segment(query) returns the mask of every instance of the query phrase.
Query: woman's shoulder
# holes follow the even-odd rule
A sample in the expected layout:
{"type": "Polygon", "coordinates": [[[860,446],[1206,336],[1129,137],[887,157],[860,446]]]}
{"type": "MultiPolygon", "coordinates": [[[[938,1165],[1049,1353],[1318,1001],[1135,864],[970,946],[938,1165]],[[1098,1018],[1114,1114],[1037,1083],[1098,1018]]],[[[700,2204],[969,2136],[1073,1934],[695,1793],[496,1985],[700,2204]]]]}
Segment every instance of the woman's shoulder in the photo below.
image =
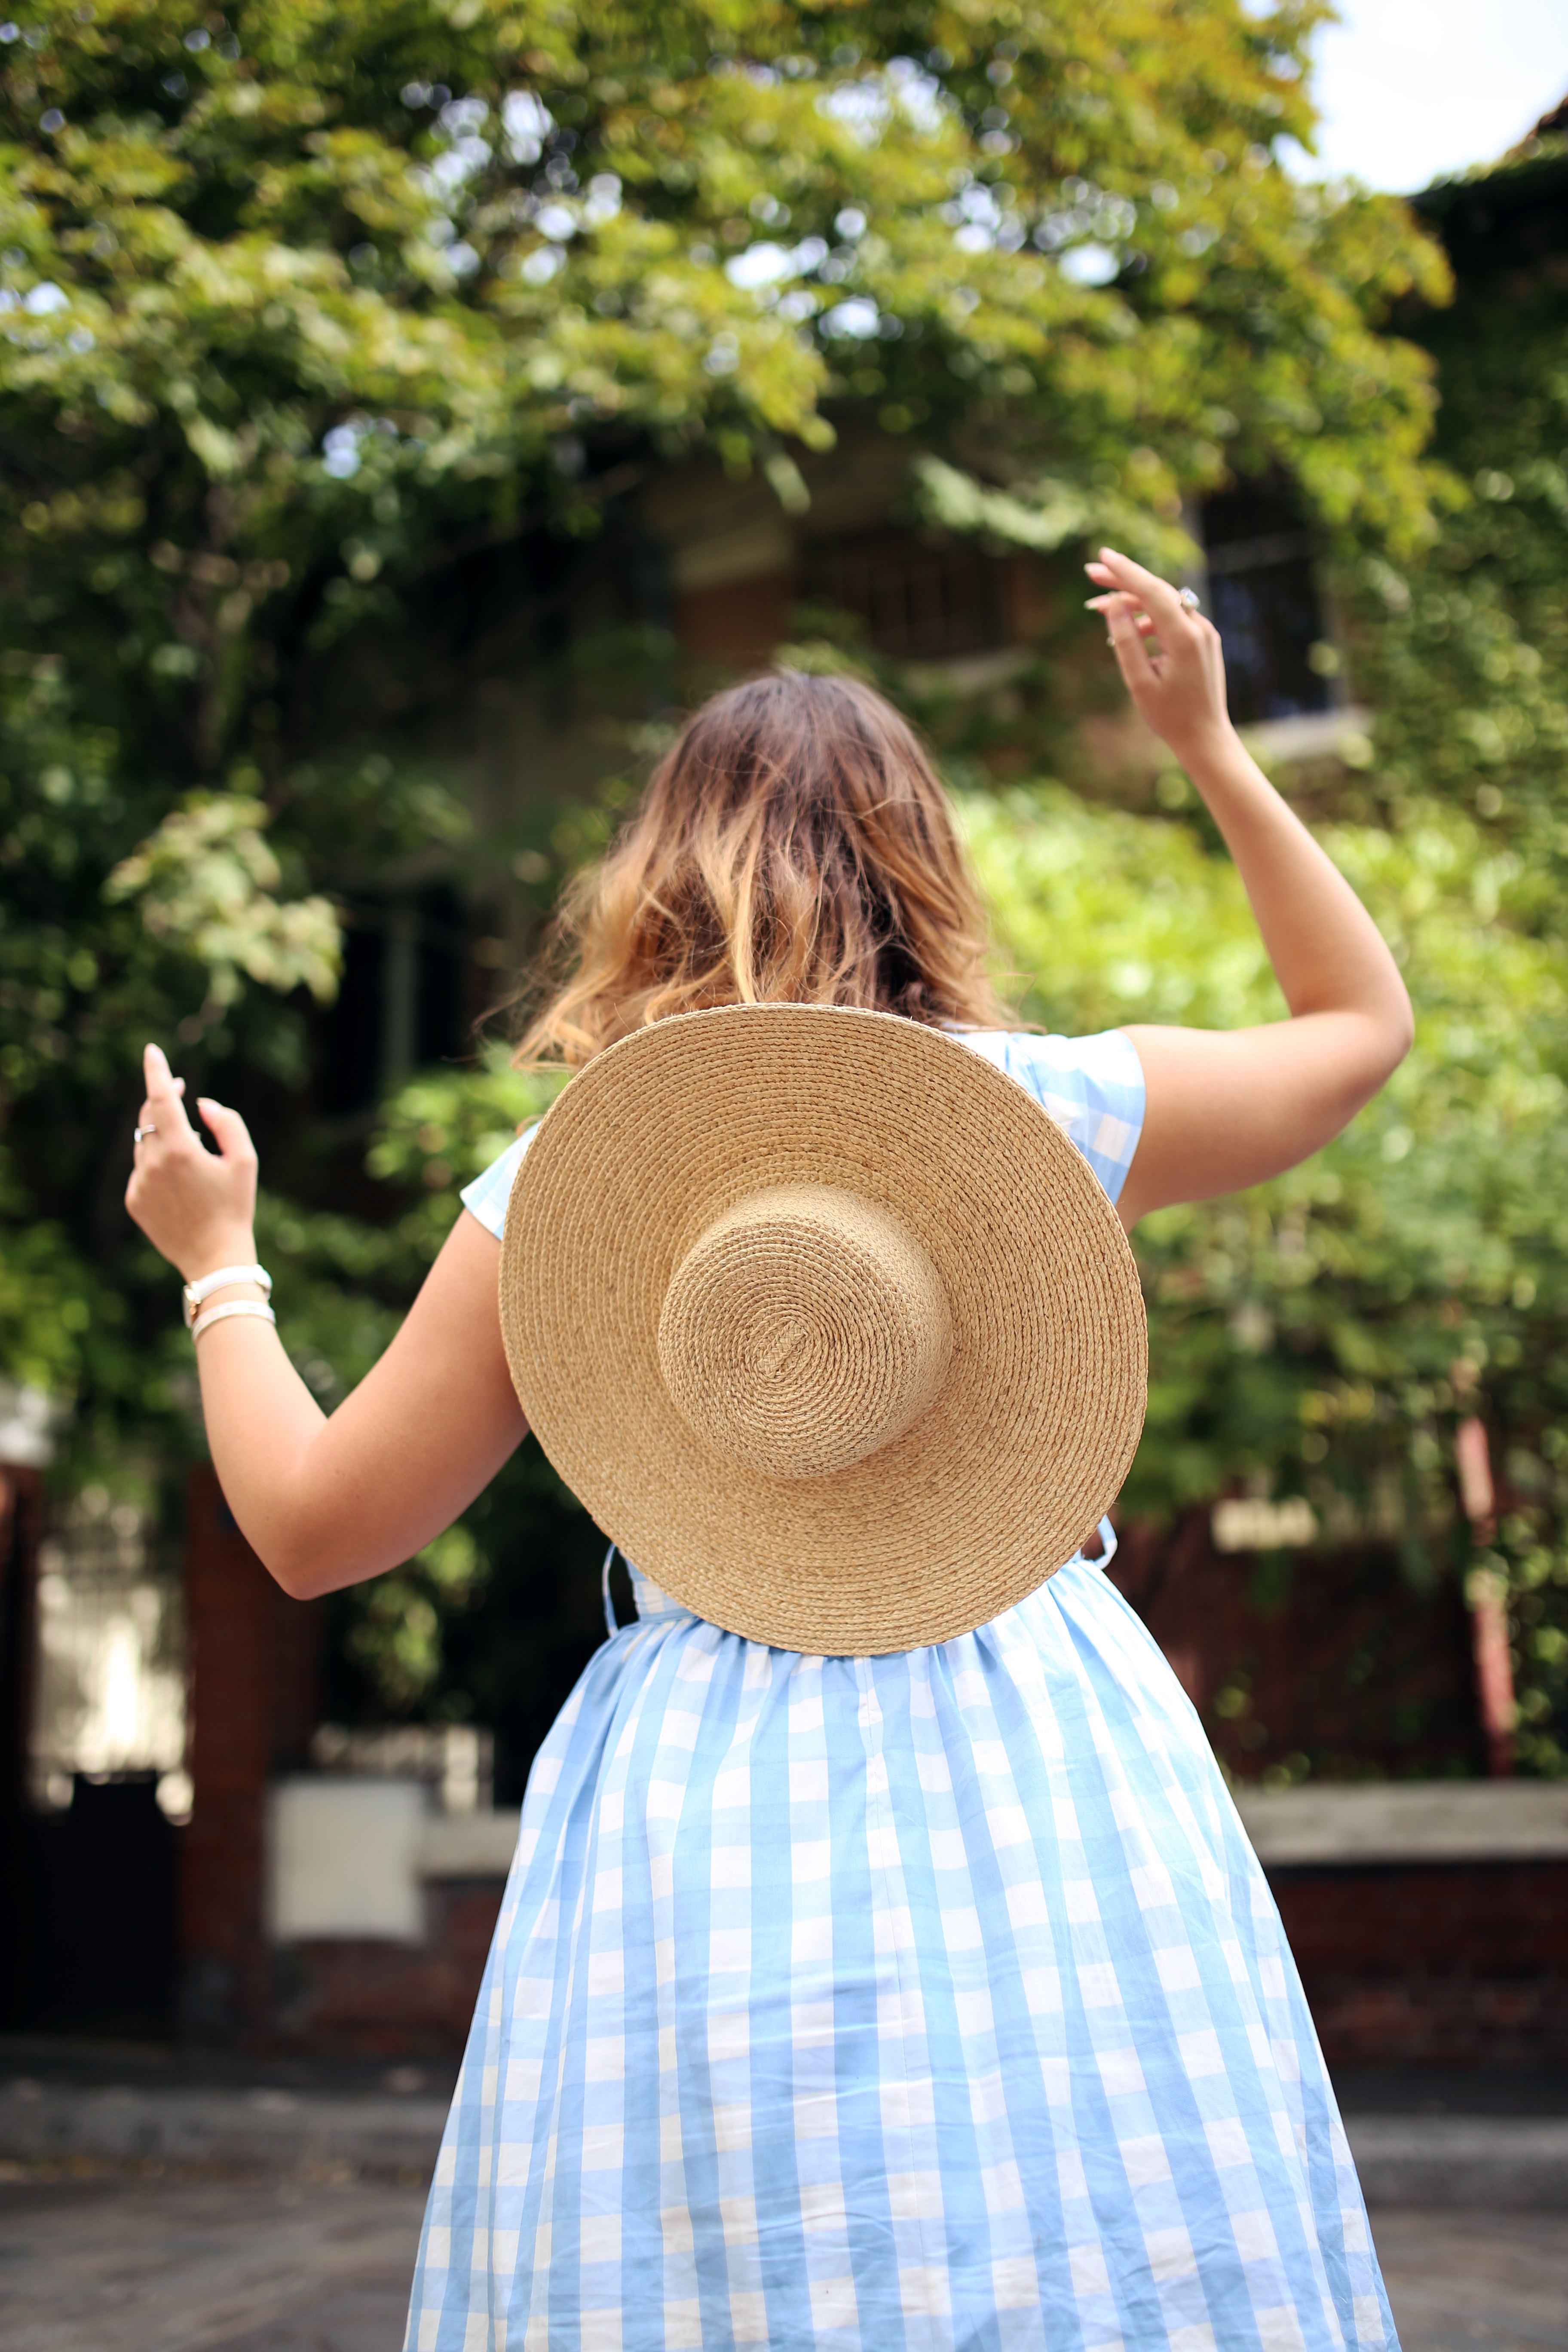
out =
{"type": "Polygon", "coordinates": [[[1014,1077],[1054,1117],[1089,1161],[1111,1199],[1117,1198],[1137,1147],[1145,1113],[1142,1066],[1129,1036],[1120,1029],[1082,1036],[1003,1031],[964,1032],[963,1041],[1014,1077]]]}
{"type": "Polygon", "coordinates": [[[459,1193],[462,1203],[498,1240],[502,1237],[507,1209],[517,1170],[541,1122],[532,1122],[459,1193]]]}

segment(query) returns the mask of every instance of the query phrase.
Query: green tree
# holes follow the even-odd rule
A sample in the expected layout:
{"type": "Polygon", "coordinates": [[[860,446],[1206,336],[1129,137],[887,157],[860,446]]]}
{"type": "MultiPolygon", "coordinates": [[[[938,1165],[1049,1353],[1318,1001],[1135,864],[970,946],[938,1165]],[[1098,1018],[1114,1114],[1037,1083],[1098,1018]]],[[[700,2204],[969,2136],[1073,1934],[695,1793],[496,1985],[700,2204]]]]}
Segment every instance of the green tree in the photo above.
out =
{"type": "Polygon", "coordinates": [[[932,499],[976,497],[975,463],[1036,544],[1105,527],[1168,550],[1182,500],[1238,466],[1287,469],[1322,511],[1398,558],[1427,528],[1420,451],[1432,396],[1424,355],[1382,331],[1396,298],[1441,286],[1441,263],[1396,204],[1294,187],[1273,158],[1280,134],[1310,135],[1302,58],[1318,8],[1006,5],[978,21],[957,6],[612,5],[579,15],[504,0],[275,0],[195,16],[163,0],[110,0],[58,19],[23,9],[0,47],[0,1083],[5,1094],[5,1360],[111,1430],[179,1411],[180,1393],[144,1370],[165,1293],[130,1246],[116,1206],[142,1036],[292,1086],[304,1075],[303,991],[330,993],[335,951],[329,893],[345,866],[462,834],[463,813],[392,743],[325,741],[292,688],[350,637],[392,625],[429,563],[542,523],[567,537],[594,530],[636,464],[675,463],[706,440],[738,471],[760,466],[787,506],[805,496],[797,457],[859,413],[921,448],[932,499]]]}

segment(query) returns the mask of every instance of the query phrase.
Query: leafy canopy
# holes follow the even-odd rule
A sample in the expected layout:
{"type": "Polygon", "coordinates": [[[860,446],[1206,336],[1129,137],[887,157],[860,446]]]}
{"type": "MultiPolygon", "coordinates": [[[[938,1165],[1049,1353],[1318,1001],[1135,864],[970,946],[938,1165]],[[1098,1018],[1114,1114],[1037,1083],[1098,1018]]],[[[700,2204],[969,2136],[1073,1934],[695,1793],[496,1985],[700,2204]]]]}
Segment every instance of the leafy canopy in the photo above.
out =
{"type": "Polygon", "coordinates": [[[1394,204],[1295,187],[1272,159],[1276,137],[1311,133],[1302,63],[1316,6],[997,6],[607,5],[586,12],[493,0],[277,0],[198,14],[166,0],[105,0],[66,16],[24,9],[0,45],[0,862],[11,912],[0,941],[0,1078],[8,1114],[9,1354],[61,1395],[89,1394],[129,1428],[165,1407],[136,1377],[137,1290],[117,1202],[139,1045],[149,1034],[289,1087],[308,1073],[298,994],[330,990],[336,952],[327,893],[393,855],[458,839],[464,814],[395,741],[321,740],[299,686],[350,633],[392,624],[429,568],[526,528],[582,533],[645,470],[712,444],[734,469],[760,465],[786,505],[803,495],[795,456],[848,425],[910,438],[932,502],[1003,492],[1042,544],[1116,521],[1153,547],[1227,466],[1289,471],[1321,509],[1398,551],[1426,529],[1426,362],[1381,329],[1402,292],[1441,286],[1441,263],[1394,204]]]}

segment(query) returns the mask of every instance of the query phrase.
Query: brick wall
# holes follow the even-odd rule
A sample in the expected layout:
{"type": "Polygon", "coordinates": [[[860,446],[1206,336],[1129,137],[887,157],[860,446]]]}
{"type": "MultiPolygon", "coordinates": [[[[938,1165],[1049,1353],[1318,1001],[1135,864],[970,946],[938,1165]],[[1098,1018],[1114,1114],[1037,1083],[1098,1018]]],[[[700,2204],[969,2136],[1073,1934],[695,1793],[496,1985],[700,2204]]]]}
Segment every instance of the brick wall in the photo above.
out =
{"type": "Polygon", "coordinates": [[[780,571],[707,585],[679,587],[674,599],[674,632],[682,653],[694,662],[742,673],[760,667],[788,635],[793,582],[790,572],[780,571]]]}
{"type": "Polygon", "coordinates": [[[1457,1577],[1415,1590],[1386,1545],[1255,1555],[1215,1551],[1205,1506],[1186,1513],[1173,1530],[1135,1524],[1126,1529],[1110,1574],[1149,1627],[1196,1707],[1221,1761],[1242,1780],[1260,1781],[1270,1767],[1306,1758],[1314,1781],[1436,1779],[1484,1772],[1485,1749],[1478,1711],[1468,1617],[1457,1577]]]}
{"type": "Polygon", "coordinates": [[[312,1940],[283,1948],[273,1955],[274,2043],[298,2053],[402,2058],[447,2057],[460,2053],[467,2037],[503,1890],[501,1881],[441,1882],[429,1889],[427,1934],[421,1945],[343,1938],[312,1940]]]}
{"type": "Polygon", "coordinates": [[[186,2037],[204,2042],[253,2041],[268,2035],[272,2004],[263,1920],[264,1838],[268,1785],[274,1774],[300,1762],[315,1717],[315,1683],[321,1627],[320,1606],[292,1601],[275,1584],[239,1532],[210,1468],[193,1472],[187,1494],[186,1597],[191,1663],[190,1767],[194,1789],[193,1816],[182,1837],[179,1895],[180,2023],[186,2037]]]}
{"type": "Polygon", "coordinates": [[[1316,1869],[1271,1873],[1271,1882],[1330,2065],[1511,2066],[1568,2063],[1568,1861],[1316,1869]]]}
{"type": "MultiPolygon", "coordinates": [[[[1407,1867],[1391,1864],[1271,1873],[1271,1882],[1330,2065],[1344,2067],[1523,2067],[1568,2064],[1568,1862],[1407,1867]]],[[[427,1936],[421,1944],[327,1938],[285,1948],[272,1955],[273,2045],[309,2053],[424,2059],[458,2055],[466,2037],[503,1889],[498,1880],[442,1883],[430,1890],[427,1936]]]]}

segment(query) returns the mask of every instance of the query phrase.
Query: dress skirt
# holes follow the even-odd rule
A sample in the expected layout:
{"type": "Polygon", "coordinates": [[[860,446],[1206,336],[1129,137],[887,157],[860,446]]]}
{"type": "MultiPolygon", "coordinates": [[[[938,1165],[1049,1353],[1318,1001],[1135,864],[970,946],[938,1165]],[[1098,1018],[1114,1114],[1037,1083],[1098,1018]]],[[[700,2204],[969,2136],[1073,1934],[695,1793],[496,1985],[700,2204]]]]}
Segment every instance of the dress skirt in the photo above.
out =
{"type": "Polygon", "coordinates": [[[430,2197],[408,2322],[407,2352],[727,2352],[734,2346],[836,2352],[1299,2352],[1396,2344],[1352,2159],[1278,1912],[1192,1707],[1145,1628],[1099,1567],[1080,1557],[991,1625],[932,1648],[863,1660],[787,1654],[721,1632],[637,1580],[640,1615],[596,1653],[533,1765],[509,1883],[430,2197]]]}

